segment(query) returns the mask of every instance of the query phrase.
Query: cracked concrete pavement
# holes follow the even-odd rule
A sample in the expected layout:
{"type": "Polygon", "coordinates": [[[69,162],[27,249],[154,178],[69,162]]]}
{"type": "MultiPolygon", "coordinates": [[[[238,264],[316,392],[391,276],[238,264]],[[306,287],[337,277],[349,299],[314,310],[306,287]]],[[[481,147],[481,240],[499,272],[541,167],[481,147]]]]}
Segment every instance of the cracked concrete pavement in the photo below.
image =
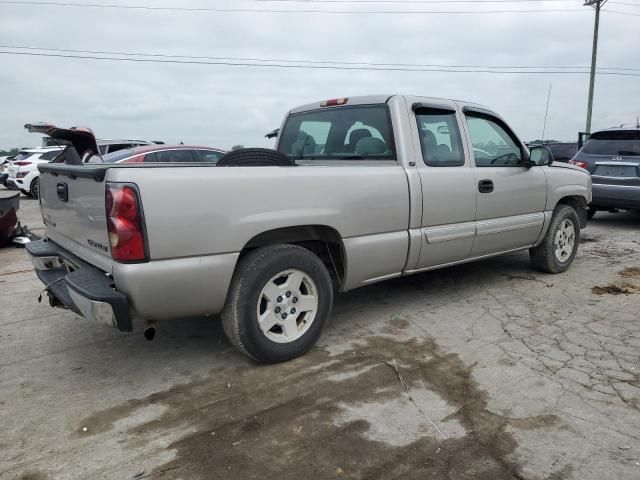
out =
{"type": "MultiPolygon", "coordinates": [[[[36,303],[41,288],[22,249],[0,249],[0,478],[9,480],[60,479],[336,478],[565,479],[640,479],[640,215],[599,213],[588,227],[573,267],[562,275],[547,275],[531,270],[526,252],[382,283],[337,296],[332,320],[316,349],[301,358],[280,365],[258,366],[230,348],[216,319],[189,319],[160,324],[156,340],[147,343],[139,330],[127,335],[85,322],[73,314],[36,303]]],[[[24,223],[42,233],[37,202],[23,197],[20,215],[24,223]]]]}

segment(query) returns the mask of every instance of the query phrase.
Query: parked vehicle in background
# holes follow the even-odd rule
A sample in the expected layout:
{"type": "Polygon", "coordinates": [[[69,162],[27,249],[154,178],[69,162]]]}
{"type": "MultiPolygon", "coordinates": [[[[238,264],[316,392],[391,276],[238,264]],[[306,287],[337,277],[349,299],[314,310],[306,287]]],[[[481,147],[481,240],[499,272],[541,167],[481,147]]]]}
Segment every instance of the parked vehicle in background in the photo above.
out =
{"type": "MultiPolygon", "coordinates": [[[[501,117],[481,105],[426,97],[376,95],[311,103],[289,111],[277,139],[277,151],[258,148],[230,152],[215,164],[187,163],[179,165],[155,163],[68,165],[41,165],[42,207],[47,239],[27,244],[38,277],[44,283],[52,306],[65,305],[81,316],[130,332],[134,322],[145,321],[149,332],[153,321],[221,313],[222,325],[231,342],[250,357],[263,362],[283,361],[301,355],[316,343],[331,313],[334,290],[346,291],[375,282],[520,250],[529,250],[533,267],[554,274],[569,269],[577,251],[591,193],[590,177],[583,169],[563,163],[552,164],[552,155],[544,146],[527,149],[501,117]]],[[[98,150],[86,132],[77,132],[74,148],[98,150]]],[[[39,133],[66,134],[71,131],[34,129],[39,133]]]]}
{"type": "Polygon", "coordinates": [[[0,157],[0,185],[4,185],[6,188],[6,181],[8,177],[8,167],[9,163],[15,156],[16,155],[12,156],[4,156],[0,157]]]}
{"type": "Polygon", "coordinates": [[[544,145],[553,153],[554,161],[567,163],[571,159],[574,157],[578,150],[578,146],[577,142],[558,142],[554,143],[549,143],[544,145]]]}
{"type": "Polygon", "coordinates": [[[17,156],[11,161],[7,169],[8,173],[8,177],[6,181],[6,186],[11,189],[19,190],[24,194],[38,199],[39,193],[39,189],[38,178],[40,173],[37,168],[39,164],[51,162],[62,153],[63,148],[58,146],[54,147],[44,147],[21,150],[17,156]]]}
{"type": "Polygon", "coordinates": [[[103,155],[101,158],[96,155],[92,156],[87,162],[91,163],[196,163],[203,162],[216,163],[226,152],[222,150],[208,147],[180,145],[154,145],[152,146],[144,146],[124,149],[110,154],[103,155]]]}
{"type": "Polygon", "coordinates": [[[108,140],[102,139],[98,141],[99,150],[101,155],[105,155],[111,153],[124,149],[147,145],[154,145],[157,143],[153,141],[137,140],[108,140]]]}
{"type": "Polygon", "coordinates": [[[618,209],[633,211],[640,211],[640,128],[616,128],[594,132],[569,163],[586,169],[591,175],[593,186],[593,197],[592,202],[589,206],[589,218],[593,217],[598,210],[605,210],[614,211],[618,209]]]}

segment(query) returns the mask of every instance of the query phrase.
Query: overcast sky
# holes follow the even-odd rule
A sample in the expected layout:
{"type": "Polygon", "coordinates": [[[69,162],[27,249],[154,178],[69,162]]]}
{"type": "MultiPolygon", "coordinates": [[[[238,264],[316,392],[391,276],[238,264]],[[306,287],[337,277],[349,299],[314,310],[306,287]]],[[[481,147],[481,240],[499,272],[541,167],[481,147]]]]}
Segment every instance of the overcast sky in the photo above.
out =
{"type": "MultiPolygon", "coordinates": [[[[269,145],[263,134],[280,125],[283,116],[290,107],[322,99],[376,93],[402,93],[462,99],[485,104],[502,114],[523,140],[541,137],[548,87],[553,84],[546,138],[573,140],[585,126],[588,74],[505,74],[334,70],[115,62],[0,54],[0,148],[40,144],[40,138],[26,133],[22,127],[27,122],[45,121],[61,126],[90,126],[99,138],[137,138],[199,144],[229,149],[234,143],[249,146],[269,145]]],[[[359,4],[235,1],[165,1],[131,0],[128,4],[226,8],[333,10],[363,10],[358,14],[210,12],[181,12],[0,4],[0,44],[4,45],[176,55],[355,62],[507,66],[589,66],[594,13],[579,0],[560,0],[491,4],[363,3],[359,4]],[[507,13],[484,15],[436,14],[366,14],[366,10],[472,10],[539,9],[541,13],[507,13]],[[573,8],[578,12],[543,12],[543,9],[573,8]]],[[[635,121],[640,112],[640,76],[597,75],[593,127],[597,129],[635,121]]],[[[598,65],[640,69],[640,17],[602,12],[598,65]]],[[[640,14],[640,7],[608,4],[605,9],[640,14]]],[[[127,4],[119,0],[103,0],[104,4],[127,4]]]]}

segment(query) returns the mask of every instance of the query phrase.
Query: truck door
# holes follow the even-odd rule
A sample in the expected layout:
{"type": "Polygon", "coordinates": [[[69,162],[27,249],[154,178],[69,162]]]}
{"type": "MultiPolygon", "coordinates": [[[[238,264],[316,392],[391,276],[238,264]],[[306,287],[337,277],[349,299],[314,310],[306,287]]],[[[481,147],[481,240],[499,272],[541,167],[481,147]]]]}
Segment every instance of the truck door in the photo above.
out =
{"type": "Polygon", "coordinates": [[[469,155],[461,133],[460,117],[456,113],[457,109],[455,103],[436,105],[428,104],[414,104],[413,109],[421,154],[416,160],[421,182],[423,200],[421,251],[416,269],[426,268],[466,259],[471,252],[475,231],[476,196],[474,175],[470,163],[469,155]]]}
{"type": "Polygon", "coordinates": [[[525,148],[509,128],[502,120],[488,112],[472,109],[465,107],[464,111],[466,119],[467,131],[473,150],[477,202],[476,225],[476,237],[471,254],[472,257],[501,252],[532,245],[538,237],[543,227],[547,188],[545,175],[542,168],[525,166],[526,153],[525,148]]]}

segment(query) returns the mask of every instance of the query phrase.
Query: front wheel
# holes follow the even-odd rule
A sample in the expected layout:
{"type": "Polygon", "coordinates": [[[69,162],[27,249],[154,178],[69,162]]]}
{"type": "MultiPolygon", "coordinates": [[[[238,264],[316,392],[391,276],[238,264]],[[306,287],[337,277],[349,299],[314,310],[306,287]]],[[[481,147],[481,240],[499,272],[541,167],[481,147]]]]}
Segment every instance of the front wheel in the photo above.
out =
{"type": "Polygon", "coordinates": [[[565,205],[558,205],[555,210],[548,230],[541,244],[530,249],[530,258],[534,268],[547,273],[560,273],[567,270],[575,258],[580,240],[580,224],[577,212],[572,207],[565,205]]]}
{"type": "Polygon", "coordinates": [[[310,349],[318,340],[331,312],[333,297],[332,283],[328,272],[321,260],[309,250],[295,245],[275,245],[256,249],[241,259],[234,275],[225,306],[221,315],[223,327],[232,344],[255,360],[267,363],[281,362],[300,356],[310,349]]]}

